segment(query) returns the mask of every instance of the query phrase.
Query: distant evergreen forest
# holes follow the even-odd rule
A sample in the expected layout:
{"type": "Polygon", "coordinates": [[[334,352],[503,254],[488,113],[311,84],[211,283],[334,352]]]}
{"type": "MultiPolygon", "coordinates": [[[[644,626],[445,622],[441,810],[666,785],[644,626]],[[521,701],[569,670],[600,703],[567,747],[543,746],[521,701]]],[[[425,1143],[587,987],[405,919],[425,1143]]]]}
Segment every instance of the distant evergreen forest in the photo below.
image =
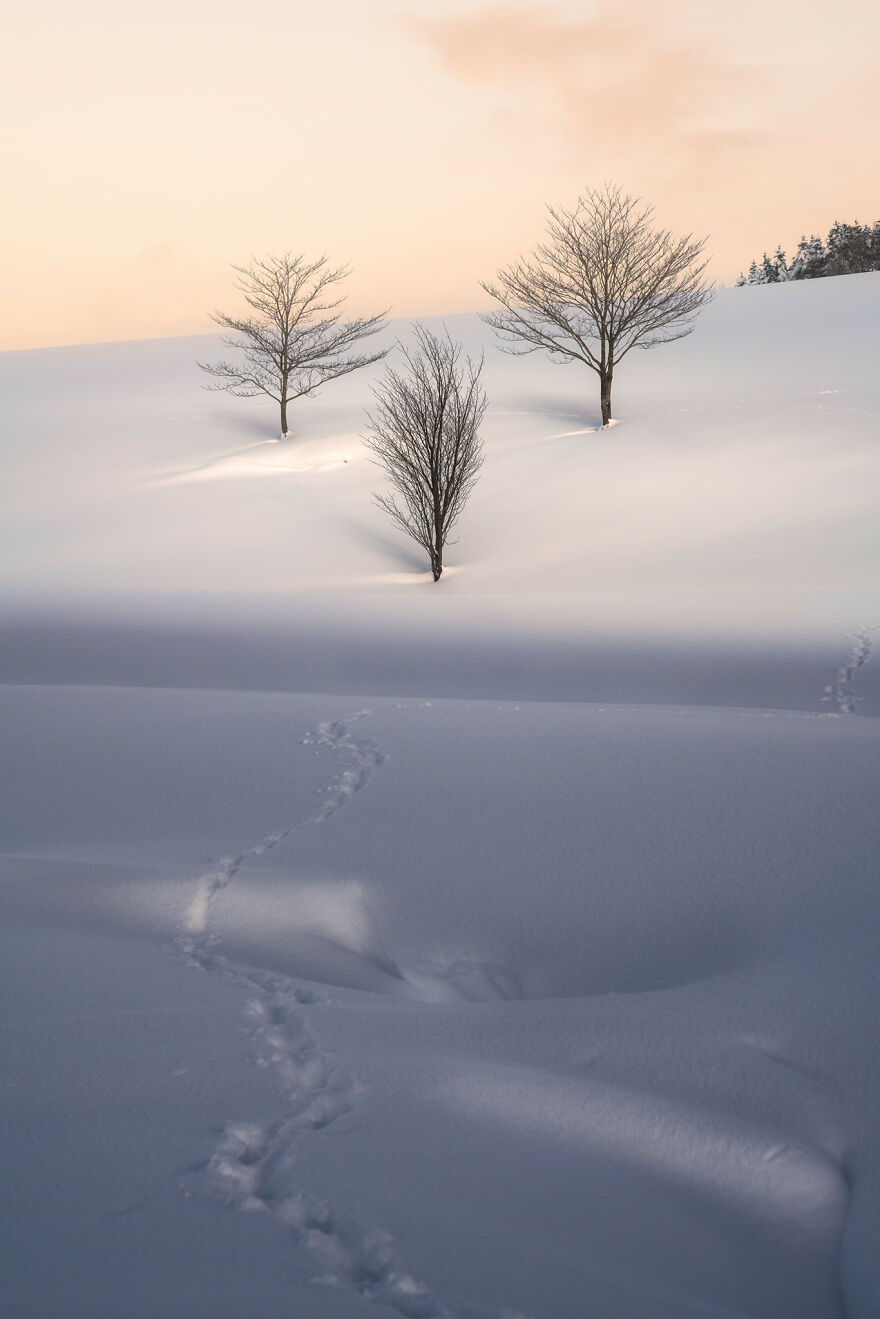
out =
{"type": "Polygon", "coordinates": [[[808,239],[803,235],[790,265],[784,252],[780,246],[772,258],[765,253],[760,263],[753,260],[746,275],[742,273],[736,282],[737,286],[763,284],[880,270],[880,219],[871,226],[836,222],[832,226],[825,241],[814,234],[808,239]]]}

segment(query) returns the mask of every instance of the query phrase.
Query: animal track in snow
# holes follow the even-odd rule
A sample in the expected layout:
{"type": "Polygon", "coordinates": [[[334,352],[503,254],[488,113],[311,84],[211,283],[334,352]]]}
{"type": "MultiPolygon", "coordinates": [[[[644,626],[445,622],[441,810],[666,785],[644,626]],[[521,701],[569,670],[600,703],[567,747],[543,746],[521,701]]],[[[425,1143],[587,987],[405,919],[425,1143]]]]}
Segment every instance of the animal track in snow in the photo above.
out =
{"type": "Polygon", "coordinates": [[[346,753],[351,762],[338,779],[327,787],[321,807],[317,814],[289,824],[266,835],[251,847],[233,856],[219,858],[210,869],[200,876],[185,919],[185,928],[177,940],[178,947],[199,962],[205,951],[211,906],[218,893],[228,886],[244,865],[274,848],[297,829],[326,822],[364,787],[375,767],[383,762],[384,755],[372,739],[356,739],[347,724],[369,717],[374,711],[364,708],[345,720],[323,721],[303,739],[303,743],[346,753]]]}
{"type": "Polygon", "coordinates": [[[373,739],[356,739],[347,726],[352,722],[369,717],[374,711],[365,708],[344,720],[321,722],[304,740],[304,744],[325,747],[347,753],[352,763],[342,774],[337,782],[329,787],[320,812],[305,823],[323,824],[365,786],[374,769],[384,762],[385,756],[373,739]]]}
{"type": "MultiPolygon", "coordinates": [[[[328,1201],[304,1193],[297,1185],[297,1148],[306,1134],[324,1131],[355,1108],[360,1087],[355,1077],[323,1051],[303,1011],[320,996],[281,975],[238,965],[211,948],[209,925],[212,902],[250,860],[274,848],[297,829],[324,823],[361,791],[385,757],[373,739],[356,739],[348,725],[373,713],[362,709],[346,720],[324,721],[305,737],[304,744],[341,752],[349,759],[341,774],[326,787],[318,813],[271,833],[233,857],[222,858],[199,878],[178,945],[197,966],[254,991],[247,1008],[257,1064],[272,1070],[287,1110],[282,1121],[269,1124],[246,1121],[229,1122],[206,1168],[211,1182],[242,1210],[269,1212],[286,1226],[294,1242],[315,1262],[314,1284],[347,1289],[408,1319],[525,1319],[517,1312],[446,1301],[403,1269],[398,1261],[392,1236],[383,1228],[366,1226],[328,1201]]],[[[455,987],[459,999],[519,996],[497,968],[457,962],[443,970],[443,976],[455,987]]]]}
{"type": "Polygon", "coordinates": [[[524,1319],[512,1310],[497,1311],[465,1303],[447,1302],[399,1266],[392,1236],[382,1228],[366,1226],[325,1199],[307,1195],[297,1187],[297,1145],[306,1132],[324,1130],[354,1108],[358,1092],[356,1081],[322,1052],[302,1012],[303,996],[296,988],[278,988],[249,1004],[258,1063],[274,1070],[290,1112],[281,1123],[229,1122],[207,1168],[211,1180],[240,1210],[269,1212],[286,1226],[295,1244],[309,1255],[317,1268],[313,1283],[352,1290],[368,1301],[382,1304],[408,1319],[524,1319]]]}
{"type": "Polygon", "coordinates": [[[247,1010],[255,1024],[254,1037],[258,1064],[273,1068],[290,1111],[287,1125],[295,1128],[316,1130],[327,1126],[353,1108],[357,1090],[356,1082],[339,1067],[331,1064],[320,1050],[300,1008],[304,1000],[293,991],[276,990],[269,996],[251,1001],[247,1010]]]}
{"type": "Polygon", "coordinates": [[[867,663],[872,651],[872,633],[878,630],[878,626],[862,627],[848,637],[851,642],[849,654],[838,668],[834,682],[826,687],[823,702],[833,702],[837,707],[837,713],[844,715],[855,714],[857,704],[860,698],[853,689],[853,680],[857,671],[867,663]]]}

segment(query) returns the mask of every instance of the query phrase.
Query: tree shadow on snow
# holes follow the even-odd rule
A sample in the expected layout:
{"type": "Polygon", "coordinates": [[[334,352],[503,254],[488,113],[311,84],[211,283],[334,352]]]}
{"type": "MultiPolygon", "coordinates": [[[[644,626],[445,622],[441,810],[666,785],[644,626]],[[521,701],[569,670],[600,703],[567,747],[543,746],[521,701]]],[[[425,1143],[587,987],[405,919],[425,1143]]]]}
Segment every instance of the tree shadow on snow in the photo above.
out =
{"type": "Polygon", "coordinates": [[[422,574],[430,568],[427,555],[419,550],[404,539],[384,534],[351,519],[343,519],[342,523],[351,533],[354,539],[373,550],[377,550],[390,561],[390,566],[422,574]]]}
{"type": "Polygon", "coordinates": [[[601,414],[598,409],[587,408],[583,399],[578,397],[564,398],[557,396],[549,397],[545,395],[508,398],[503,406],[511,410],[548,417],[563,423],[571,423],[572,427],[601,427],[601,414]]]}

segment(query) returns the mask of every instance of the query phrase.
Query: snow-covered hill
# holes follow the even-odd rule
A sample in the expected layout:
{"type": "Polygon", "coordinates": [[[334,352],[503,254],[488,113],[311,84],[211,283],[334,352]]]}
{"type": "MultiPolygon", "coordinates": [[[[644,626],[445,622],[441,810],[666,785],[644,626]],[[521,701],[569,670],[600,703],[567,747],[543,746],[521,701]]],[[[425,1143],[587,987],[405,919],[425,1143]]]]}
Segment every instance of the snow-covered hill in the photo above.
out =
{"type": "Polygon", "coordinates": [[[214,351],[211,340],[158,341],[0,355],[3,428],[1,997],[5,1155],[0,1190],[5,1314],[9,1319],[406,1316],[410,1319],[874,1319],[880,1310],[880,1192],[878,1014],[880,687],[880,544],[880,274],[720,293],[690,340],[628,361],[616,384],[617,427],[597,431],[594,380],[573,370],[497,354],[476,318],[450,318],[450,329],[487,358],[486,465],[438,586],[369,501],[381,481],[358,441],[368,382],[353,376],[297,410],[298,433],[277,444],[271,407],[204,393],[195,360],[214,351]]]}
{"type": "MultiPolygon", "coordinates": [[[[370,500],[383,481],[359,440],[370,381],[356,374],[296,407],[294,438],[276,442],[274,404],[206,393],[196,361],[217,351],[213,339],[177,339],[0,355],[4,482],[0,598],[7,630],[5,679],[314,690],[690,701],[814,707],[849,646],[846,635],[879,619],[880,386],[875,360],[880,327],[880,277],[872,274],[776,287],[721,291],[688,340],[625,360],[614,388],[620,426],[596,430],[596,378],[585,370],[500,354],[477,317],[449,318],[449,329],[487,362],[486,466],[447,555],[448,571],[435,587],[416,546],[397,533],[370,500]]],[[[880,690],[863,693],[880,712],[880,690]]]]}

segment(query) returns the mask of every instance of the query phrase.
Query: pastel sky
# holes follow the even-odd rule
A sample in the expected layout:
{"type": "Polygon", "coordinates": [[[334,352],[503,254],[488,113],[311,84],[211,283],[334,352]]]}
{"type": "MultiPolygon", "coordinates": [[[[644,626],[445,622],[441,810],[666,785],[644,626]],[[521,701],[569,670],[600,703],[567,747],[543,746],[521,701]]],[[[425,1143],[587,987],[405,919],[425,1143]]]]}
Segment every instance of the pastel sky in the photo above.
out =
{"type": "Polygon", "coordinates": [[[590,0],[546,5],[535,0],[343,0],[307,5],[288,0],[155,0],[144,6],[113,0],[33,0],[6,13],[0,60],[0,153],[4,183],[0,251],[0,348],[11,348],[203,332],[212,307],[236,308],[229,263],[285,249],[352,262],[349,307],[360,314],[389,305],[397,316],[470,311],[487,305],[477,282],[542,239],[545,202],[572,204],[584,187],[611,180],[654,204],[659,222],[675,230],[708,235],[714,278],[729,283],[750,259],[780,242],[791,251],[804,229],[824,233],[835,218],[873,220],[879,217],[880,9],[875,0],[854,0],[841,8],[808,0],[590,0]]]}

